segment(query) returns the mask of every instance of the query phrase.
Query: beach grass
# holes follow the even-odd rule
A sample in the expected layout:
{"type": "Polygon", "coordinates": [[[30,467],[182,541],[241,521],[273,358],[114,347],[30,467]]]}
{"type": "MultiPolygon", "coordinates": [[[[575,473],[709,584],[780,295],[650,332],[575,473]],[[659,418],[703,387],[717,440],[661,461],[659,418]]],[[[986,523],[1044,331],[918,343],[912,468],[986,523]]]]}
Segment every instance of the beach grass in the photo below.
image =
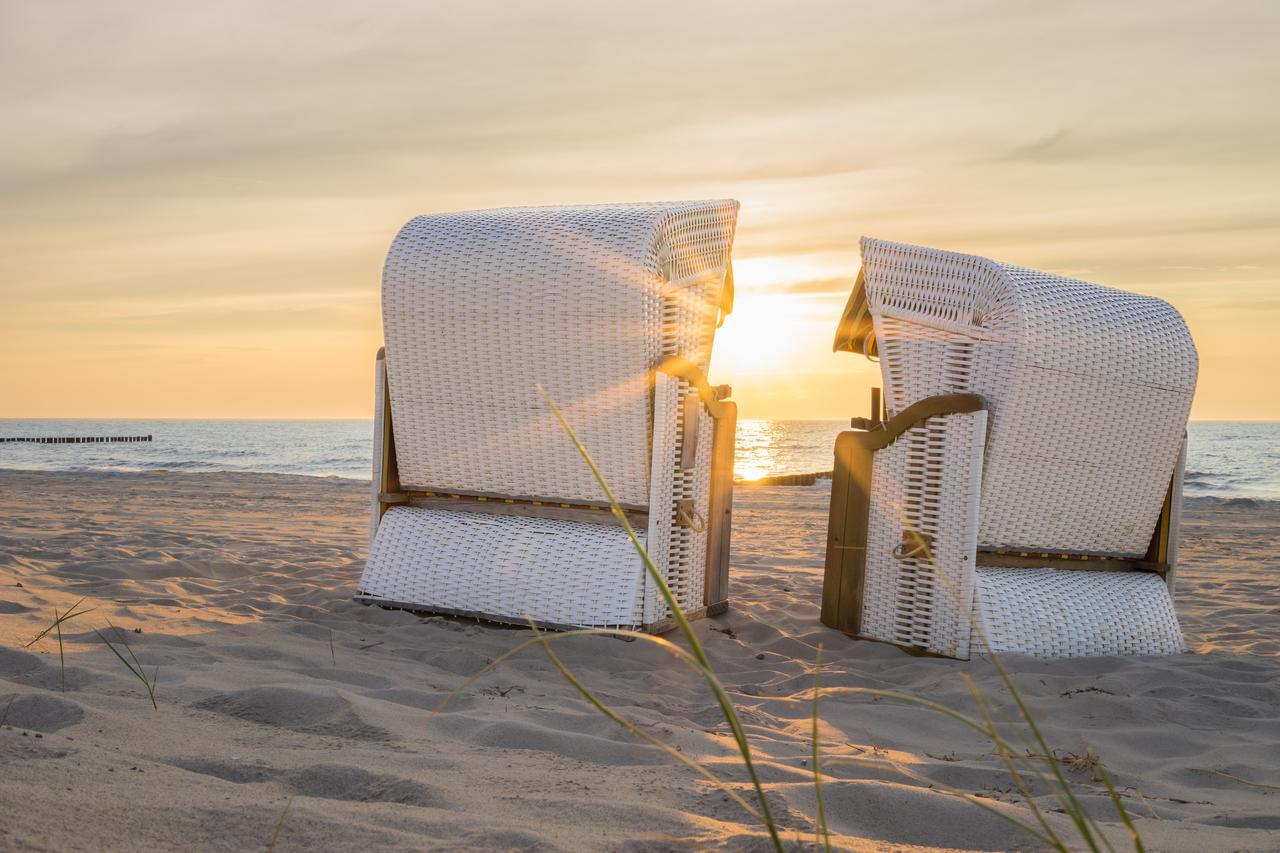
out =
{"type": "Polygon", "coordinates": [[[32,640],[25,644],[23,648],[29,648],[53,632],[57,640],[59,653],[60,671],[60,689],[65,693],[65,653],[61,628],[63,623],[83,615],[95,609],[91,607],[77,610],[86,598],[82,597],[66,611],[60,614],[55,607],[54,612],[54,619],[52,623],[35,636],[32,640]]]}
{"type": "Polygon", "coordinates": [[[782,851],[782,845],[769,803],[753,762],[751,748],[733,702],[716,673],[701,643],[662,574],[634,531],[626,514],[596,463],[559,408],[542,387],[538,385],[538,390],[551,408],[558,421],[591,471],[609,503],[612,513],[624,530],[641,559],[647,573],[662,597],[695,659],[697,667],[709,686],[732,733],[746,770],[751,780],[760,809],[760,817],[776,850],[782,851]]]}
{"type": "MultiPolygon", "coordinates": [[[[961,674],[973,698],[979,716],[969,716],[933,700],[893,691],[859,687],[823,687],[820,680],[821,646],[815,660],[810,715],[811,755],[815,799],[814,848],[832,850],[823,792],[825,768],[844,765],[889,767],[914,782],[956,797],[1006,821],[1042,843],[1062,852],[1083,848],[1098,853],[1115,849],[1082,803],[1062,770],[1063,760],[1056,757],[1009,673],[994,652],[987,653],[1018,713],[1017,720],[1000,713],[1005,724],[1025,743],[1020,750],[1003,734],[993,712],[997,707],[967,674],[961,674]],[[820,703],[824,697],[863,697],[899,701],[948,717],[991,741],[1033,820],[1020,819],[976,796],[930,778],[893,761],[837,757],[823,760],[820,732],[820,703]],[[1030,789],[1032,778],[1053,795],[1076,832],[1071,844],[1055,829],[1030,789]]],[[[433,717],[478,679],[528,647],[539,645],[558,671],[596,710],[626,730],[658,748],[725,792],[764,828],[775,850],[783,850],[779,828],[755,767],[750,746],[733,703],[684,612],[631,525],[599,468],[555,403],[539,388],[608,499],[613,515],[626,532],[690,648],[686,650],[661,637],[626,629],[581,629],[547,634],[530,621],[534,637],[503,653],[450,692],[433,712],[433,717]],[[582,636],[614,636],[654,643],[697,671],[708,683],[731,732],[754,791],[757,809],[702,765],[624,718],[595,695],[554,653],[551,643],[582,636]]],[[[1145,853],[1144,843],[1096,753],[1086,749],[1087,763],[1099,773],[1119,818],[1129,832],[1134,851],[1145,853]]]]}
{"type": "Polygon", "coordinates": [[[830,835],[826,817],[825,804],[822,792],[822,773],[820,727],[820,702],[821,694],[820,673],[822,658],[822,646],[819,642],[814,665],[814,683],[811,707],[811,757],[815,798],[815,848],[820,843],[825,853],[830,853],[831,847],[830,835]]]}
{"type": "Polygon", "coordinates": [[[266,847],[266,853],[273,853],[278,842],[283,827],[291,809],[293,799],[292,797],[287,800],[285,805],[275,824],[270,838],[266,847]]]}
{"type": "Polygon", "coordinates": [[[109,629],[115,633],[119,642],[128,653],[129,658],[120,652],[119,648],[98,629],[94,629],[96,634],[102,641],[144,686],[154,709],[158,710],[156,699],[156,688],[158,681],[158,664],[149,677],[135,654],[124,633],[118,629],[108,621],[109,629]]]}

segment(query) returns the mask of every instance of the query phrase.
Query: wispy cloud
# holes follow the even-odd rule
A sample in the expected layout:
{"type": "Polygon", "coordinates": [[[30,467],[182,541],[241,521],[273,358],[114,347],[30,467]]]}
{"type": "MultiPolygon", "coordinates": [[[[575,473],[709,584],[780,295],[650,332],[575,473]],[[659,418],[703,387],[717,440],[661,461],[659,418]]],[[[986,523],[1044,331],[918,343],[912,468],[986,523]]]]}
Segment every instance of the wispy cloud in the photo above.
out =
{"type": "MultiPolygon", "coordinates": [[[[82,400],[86,415],[109,397],[90,367],[103,347],[124,353],[140,329],[173,329],[172,355],[203,371],[209,414],[244,414],[237,401],[269,398],[268,383],[311,387],[310,373],[361,378],[324,388],[334,411],[364,415],[368,382],[344,361],[378,343],[378,279],[382,255],[400,222],[424,211],[503,205],[733,195],[744,202],[736,248],[743,300],[793,298],[793,313],[757,316],[758,329],[785,339],[790,375],[766,381],[758,368],[739,390],[745,414],[831,415],[827,316],[852,286],[861,233],[951,248],[1086,276],[1187,302],[1225,365],[1256,344],[1224,331],[1240,312],[1203,297],[1274,279],[1280,267],[1280,203],[1268,178],[1280,173],[1280,66],[1272,58],[1280,4],[1247,0],[1223,6],[1191,3],[1034,4],[997,0],[961,4],[662,0],[641,6],[564,0],[443,0],[175,3],[158,0],[0,4],[0,300],[0,360],[28,366],[32,341],[56,338],[69,347],[41,383],[0,374],[0,414],[32,414],[49,400],[82,400]],[[208,342],[222,333],[227,349],[267,346],[272,325],[313,338],[305,358],[276,344],[277,372],[236,376],[208,342]],[[93,312],[101,314],[100,334],[86,335],[93,312]]],[[[1205,351],[1202,401],[1231,405],[1217,371],[1215,351],[1205,351]]],[[[141,395],[157,359],[140,352],[130,369],[141,395]]],[[[1240,304],[1265,304],[1251,290],[1240,304]]]]}

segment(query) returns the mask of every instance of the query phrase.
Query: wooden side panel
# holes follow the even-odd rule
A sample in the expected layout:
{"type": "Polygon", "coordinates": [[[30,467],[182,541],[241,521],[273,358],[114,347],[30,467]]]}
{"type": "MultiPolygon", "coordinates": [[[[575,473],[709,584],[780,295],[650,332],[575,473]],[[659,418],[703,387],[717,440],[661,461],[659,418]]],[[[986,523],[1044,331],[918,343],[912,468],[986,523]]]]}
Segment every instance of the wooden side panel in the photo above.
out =
{"type": "Polygon", "coordinates": [[[709,508],[705,586],[705,601],[710,616],[722,611],[727,607],[732,513],[734,452],[736,441],[737,408],[735,402],[720,402],[720,411],[715,421],[712,450],[711,487],[709,508]]]}
{"type": "Polygon", "coordinates": [[[839,435],[836,442],[821,613],[822,624],[849,634],[859,634],[861,622],[861,605],[865,580],[866,545],[869,513],[873,447],[865,440],[868,433],[844,432],[839,435]]]}
{"type": "Polygon", "coordinates": [[[1168,516],[1167,524],[1161,524],[1158,529],[1163,532],[1164,543],[1164,561],[1168,567],[1165,578],[1171,597],[1175,591],[1183,497],[1183,483],[1186,460],[1186,437],[1184,436],[1175,468],[1166,504],[1166,512],[1162,516],[1162,522],[1166,513],[1168,516]]]}
{"type": "MultiPolygon", "coordinates": [[[[379,350],[379,358],[383,363],[383,379],[382,398],[383,402],[382,419],[382,433],[380,437],[381,455],[381,481],[379,485],[380,496],[401,492],[401,486],[396,455],[389,383],[386,373],[384,350],[379,350]]],[[[380,499],[379,504],[379,518],[387,510],[388,504],[380,499]]]]}
{"type": "MultiPolygon", "coordinates": [[[[594,508],[564,504],[534,504],[504,498],[474,499],[435,493],[411,491],[381,495],[383,502],[388,505],[398,503],[421,508],[502,516],[537,517],[615,527],[622,527],[610,508],[594,508]]],[[[634,530],[643,532],[648,526],[648,514],[624,510],[624,514],[634,530]]]]}

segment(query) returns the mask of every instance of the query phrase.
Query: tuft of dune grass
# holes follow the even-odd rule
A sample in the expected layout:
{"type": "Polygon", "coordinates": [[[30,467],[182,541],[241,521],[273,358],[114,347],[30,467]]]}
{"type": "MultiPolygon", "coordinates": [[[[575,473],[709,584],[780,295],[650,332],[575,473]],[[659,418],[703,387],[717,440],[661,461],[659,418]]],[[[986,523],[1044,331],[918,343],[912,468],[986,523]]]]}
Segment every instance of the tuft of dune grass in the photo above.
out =
{"type": "Polygon", "coordinates": [[[54,619],[52,623],[35,636],[32,640],[25,644],[23,648],[29,648],[47,636],[51,631],[55,633],[58,645],[60,668],[60,689],[65,693],[65,656],[63,639],[61,629],[63,623],[92,611],[96,608],[77,609],[86,599],[83,597],[66,611],[60,614],[55,607],[54,612],[54,619]]]}
{"type": "MultiPolygon", "coordinates": [[[[776,852],[784,850],[778,827],[754,765],[751,748],[731,700],[685,614],[633,528],[599,468],[561,412],[541,386],[539,390],[602,489],[613,514],[630,539],[689,647],[688,651],[658,636],[621,629],[581,629],[550,634],[543,632],[530,620],[533,638],[502,654],[448,694],[431,715],[439,713],[463,690],[513,656],[534,645],[539,645],[562,676],[600,713],[661,750],[717,786],[764,827],[776,852]],[[614,636],[654,643],[704,676],[732,733],[755,794],[757,809],[702,765],[628,721],[594,695],[553,652],[551,643],[582,636],[614,636]]],[[[1083,847],[1095,853],[1115,853],[1112,845],[1079,800],[1047,742],[1011,676],[994,651],[988,654],[1019,714],[1016,720],[1000,713],[1004,721],[1027,745],[1019,750],[999,729],[992,712],[997,707],[966,674],[962,674],[980,716],[971,717],[932,700],[892,691],[857,687],[822,687],[820,683],[821,646],[814,664],[811,716],[811,754],[815,795],[814,844],[830,852],[831,844],[822,792],[824,768],[820,740],[820,700],[825,696],[865,697],[901,701],[953,719],[990,740],[1034,819],[1028,822],[965,792],[939,782],[891,760],[876,761],[839,757],[827,760],[824,765],[888,766],[908,779],[960,799],[1005,820],[1041,842],[1064,853],[1083,847]],[[1031,794],[1030,778],[1051,791],[1078,835],[1071,846],[1053,827],[1031,794]]],[[[1137,853],[1145,853],[1144,844],[1097,754],[1091,748],[1073,763],[1084,764],[1098,772],[1137,853]]]]}
{"type": "Polygon", "coordinates": [[[154,709],[158,709],[156,698],[156,688],[158,681],[158,666],[156,666],[152,674],[148,676],[143,666],[132,649],[124,632],[119,631],[108,619],[108,626],[128,653],[129,659],[98,629],[94,629],[97,635],[134,676],[140,680],[144,686],[154,709]]]}

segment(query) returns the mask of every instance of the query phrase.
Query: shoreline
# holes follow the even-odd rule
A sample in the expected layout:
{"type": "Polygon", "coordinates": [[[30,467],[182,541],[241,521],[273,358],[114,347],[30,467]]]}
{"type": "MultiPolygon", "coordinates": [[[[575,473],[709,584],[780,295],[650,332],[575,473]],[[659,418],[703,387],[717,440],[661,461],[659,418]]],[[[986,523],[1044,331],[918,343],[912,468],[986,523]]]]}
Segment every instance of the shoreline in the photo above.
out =
{"type": "MultiPolygon", "coordinates": [[[[309,482],[337,482],[371,488],[372,479],[338,474],[306,474],[283,472],[226,470],[136,469],[119,470],[93,469],[78,470],[11,468],[0,466],[0,476],[15,475],[87,477],[173,476],[182,477],[234,477],[297,478],[309,482]]],[[[769,475],[762,479],[766,481],[746,480],[735,481],[735,489],[784,488],[828,488],[832,471],[823,471],[769,475]],[[812,476],[814,483],[789,482],[812,476]]],[[[1183,493],[1184,508],[1217,506],[1234,507],[1264,507],[1272,505],[1280,506],[1280,498],[1245,495],[1196,495],[1183,493]]]]}

